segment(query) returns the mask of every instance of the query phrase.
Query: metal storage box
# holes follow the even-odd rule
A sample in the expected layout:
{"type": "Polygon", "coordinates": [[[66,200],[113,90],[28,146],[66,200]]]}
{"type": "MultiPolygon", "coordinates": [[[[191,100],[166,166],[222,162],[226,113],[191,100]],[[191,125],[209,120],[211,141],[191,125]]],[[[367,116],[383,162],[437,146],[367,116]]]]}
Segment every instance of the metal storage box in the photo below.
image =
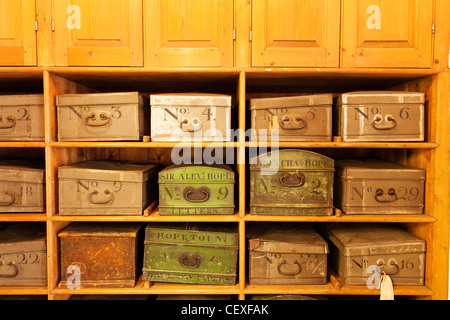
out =
{"type": "Polygon", "coordinates": [[[61,281],[59,286],[63,288],[73,286],[79,285],[79,288],[102,287],[122,287],[133,288],[141,273],[142,263],[142,223],[121,223],[81,222],[74,223],[59,233],[61,253],[61,281]],[[77,268],[79,272],[79,282],[74,281],[71,277],[77,268]]]}
{"type": "Polygon", "coordinates": [[[102,160],[94,160],[58,167],[59,187],[59,215],[142,215],[144,210],[158,198],[157,173],[162,167],[161,165],[145,161],[124,161],[102,160]]]}
{"type": "Polygon", "coordinates": [[[149,98],[137,92],[120,92],[118,93],[66,94],[57,96],[56,100],[58,123],[58,141],[135,141],[142,140],[143,135],[149,135],[149,98]]]}
{"type": "Polygon", "coordinates": [[[44,111],[44,101],[43,94],[29,94],[25,95],[0,95],[0,141],[45,141],[44,111]]]}
{"type": "Polygon", "coordinates": [[[337,129],[336,135],[340,136],[344,142],[359,141],[424,141],[424,109],[425,97],[424,93],[416,92],[376,91],[360,92],[352,92],[343,94],[338,97],[336,102],[335,113],[333,117],[336,121],[335,126],[337,129]]]}
{"type": "Polygon", "coordinates": [[[45,165],[43,161],[37,160],[38,161],[15,159],[5,159],[0,161],[0,212],[16,212],[20,213],[41,212],[45,212],[45,165]]]}
{"type": "Polygon", "coordinates": [[[143,276],[144,281],[224,285],[235,285],[237,272],[237,258],[239,239],[237,228],[234,224],[182,223],[148,223],[145,232],[145,240],[143,276]]]}
{"type": "Polygon", "coordinates": [[[315,95],[291,96],[284,97],[262,98],[254,98],[250,100],[252,140],[264,141],[270,140],[272,130],[278,130],[278,137],[279,141],[332,141],[332,109],[333,99],[332,94],[317,94],[315,95]]]}
{"type": "Polygon", "coordinates": [[[341,210],[346,214],[422,214],[424,211],[424,196],[425,170],[401,165],[396,163],[373,159],[359,160],[344,160],[336,161],[335,182],[335,191],[334,200],[335,206],[341,210]]]}
{"type": "Polygon", "coordinates": [[[250,160],[250,213],[264,215],[333,215],[333,192],[334,160],[314,152],[296,149],[285,149],[272,152],[255,157],[250,160]]]}
{"type": "Polygon", "coordinates": [[[46,230],[45,223],[41,223],[21,222],[10,225],[0,230],[0,286],[47,286],[47,263],[46,230]]]}
{"type": "Polygon", "coordinates": [[[327,282],[327,261],[328,247],[326,241],[314,230],[310,224],[305,224],[293,223],[291,224],[257,224],[247,228],[246,236],[248,243],[249,267],[248,265],[249,284],[281,285],[324,284],[327,282]]]}
{"type": "Polygon", "coordinates": [[[378,267],[381,274],[385,273],[391,277],[393,285],[424,285],[424,279],[426,242],[401,228],[393,224],[359,223],[336,223],[325,227],[325,236],[329,239],[330,251],[330,262],[345,285],[367,285],[367,278],[375,273],[367,269],[371,266],[378,267]]]}
{"type": "Polygon", "coordinates": [[[227,95],[213,94],[189,93],[181,93],[179,94],[154,94],[150,95],[151,118],[151,137],[152,141],[231,141],[231,96],[227,95]]]}
{"type": "Polygon", "coordinates": [[[172,165],[159,172],[159,215],[188,215],[211,214],[234,214],[234,173],[230,166],[226,165],[193,165],[172,165]]]}

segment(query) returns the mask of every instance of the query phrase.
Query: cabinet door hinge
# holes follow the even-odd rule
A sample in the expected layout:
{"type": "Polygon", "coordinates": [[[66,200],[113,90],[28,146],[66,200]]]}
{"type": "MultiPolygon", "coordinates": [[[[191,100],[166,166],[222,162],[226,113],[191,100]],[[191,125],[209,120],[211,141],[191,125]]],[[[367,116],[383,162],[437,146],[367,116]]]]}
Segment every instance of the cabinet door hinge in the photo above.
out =
{"type": "Polygon", "coordinates": [[[252,40],[252,32],[250,29],[249,39],[250,43],[252,40]]]}
{"type": "Polygon", "coordinates": [[[233,29],[233,40],[236,40],[236,31],[237,30],[233,29]]]}
{"type": "Polygon", "coordinates": [[[432,34],[435,34],[435,25],[433,22],[432,27],[432,34]]]}
{"type": "Polygon", "coordinates": [[[52,20],[52,30],[54,33],[55,29],[55,22],[56,21],[52,20]]]}
{"type": "Polygon", "coordinates": [[[35,20],[35,31],[38,31],[38,22],[39,21],[35,20]]]}

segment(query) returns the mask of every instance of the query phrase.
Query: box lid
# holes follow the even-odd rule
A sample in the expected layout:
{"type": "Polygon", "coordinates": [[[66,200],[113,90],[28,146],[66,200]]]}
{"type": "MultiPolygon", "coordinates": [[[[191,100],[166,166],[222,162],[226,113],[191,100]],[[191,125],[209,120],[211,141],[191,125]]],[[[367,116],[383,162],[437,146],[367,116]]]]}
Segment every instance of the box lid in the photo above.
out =
{"type": "Polygon", "coordinates": [[[343,179],[362,179],[366,178],[379,179],[387,179],[391,180],[396,179],[407,180],[425,180],[426,170],[418,168],[416,168],[382,160],[374,159],[367,159],[363,160],[359,159],[351,159],[349,160],[339,160],[335,162],[336,172],[336,176],[340,176],[343,179]]]}
{"type": "Polygon", "coordinates": [[[72,94],[56,95],[56,104],[58,107],[67,106],[100,105],[113,104],[113,105],[120,104],[131,104],[135,103],[143,104],[145,99],[149,100],[144,96],[138,92],[115,92],[111,93],[96,93],[76,94],[72,94]]]}
{"type": "Polygon", "coordinates": [[[282,97],[256,98],[250,99],[250,110],[255,110],[259,109],[295,107],[328,105],[332,105],[333,101],[333,94],[315,94],[313,95],[290,96],[282,97]]]}
{"type": "Polygon", "coordinates": [[[382,254],[405,253],[417,253],[426,251],[426,242],[403,229],[395,225],[388,224],[364,223],[335,223],[326,227],[325,230],[327,237],[339,250],[345,256],[374,255],[382,254]]]}
{"type": "Polygon", "coordinates": [[[285,149],[281,150],[273,151],[250,159],[250,170],[258,170],[263,169],[269,173],[272,171],[275,173],[279,171],[290,171],[294,170],[309,171],[334,171],[334,160],[320,154],[310,151],[295,149],[285,149]]]}
{"type": "Polygon", "coordinates": [[[266,223],[259,223],[256,225],[252,225],[246,228],[246,236],[248,239],[249,250],[259,252],[293,253],[318,254],[326,254],[329,252],[327,243],[313,227],[309,224],[302,223],[278,224],[277,225],[266,223]]]}
{"type": "Polygon", "coordinates": [[[13,106],[34,105],[43,105],[44,103],[44,99],[43,94],[25,94],[23,95],[0,95],[0,106],[13,106]]]}
{"type": "Polygon", "coordinates": [[[124,237],[128,237],[135,238],[144,224],[140,223],[131,222],[127,223],[123,222],[119,223],[89,222],[83,222],[81,223],[73,223],[58,233],[58,237],[118,237],[122,238],[124,237]]]}
{"type": "Polygon", "coordinates": [[[145,244],[150,244],[155,243],[200,246],[208,246],[215,247],[220,246],[233,247],[237,248],[239,244],[239,236],[236,224],[228,223],[153,223],[149,223],[145,230],[145,244]]]}
{"type": "Polygon", "coordinates": [[[40,183],[44,183],[44,179],[45,165],[44,161],[40,160],[11,159],[0,159],[0,181],[23,182],[40,183]]]}
{"type": "Polygon", "coordinates": [[[234,183],[234,172],[229,165],[221,164],[213,164],[209,165],[201,164],[182,164],[178,165],[171,165],[167,167],[159,172],[159,183],[176,183],[191,184],[197,182],[207,181],[208,184],[227,183],[234,183]]]}
{"type": "Polygon", "coordinates": [[[11,253],[18,253],[34,251],[46,251],[46,227],[45,223],[38,223],[22,222],[20,223],[15,223],[0,230],[0,255],[11,253]]]}
{"type": "Polygon", "coordinates": [[[58,170],[58,177],[64,179],[83,179],[107,181],[136,182],[140,182],[145,181],[157,175],[157,172],[162,169],[162,165],[160,164],[147,161],[130,161],[108,160],[92,160],[59,167],[58,170]]]}
{"type": "Polygon", "coordinates": [[[336,106],[344,105],[348,105],[373,104],[407,104],[411,103],[418,104],[423,104],[425,100],[425,94],[420,92],[387,91],[359,91],[355,92],[350,92],[342,94],[338,96],[336,106]]]}
{"type": "Polygon", "coordinates": [[[150,105],[153,106],[231,106],[231,96],[229,95],[218,94],[202,93],[172,93],[168,94],[150,94],[150,105]]]}

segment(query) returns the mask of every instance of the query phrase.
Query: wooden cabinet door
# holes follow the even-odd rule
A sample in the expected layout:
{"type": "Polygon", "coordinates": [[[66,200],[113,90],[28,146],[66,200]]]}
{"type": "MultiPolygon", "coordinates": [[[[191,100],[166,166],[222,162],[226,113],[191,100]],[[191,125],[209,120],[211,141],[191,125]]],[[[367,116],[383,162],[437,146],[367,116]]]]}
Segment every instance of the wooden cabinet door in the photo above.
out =
{"type": "Polygon", "coordinates": [[[431,0],[343,0],[342,38],[342,67],[411,67],[425,68],[431,66],[432,52],[432,19],[433,5],[431,0]]]}
{"type": "Polygon", "coordinates": [[[146,65],[162,67],[233,67],[233,0],[145,0],[145,21],[146,65]]]}
{"type": "Polygon", "coordinates": [[[37,62],[36,42],[35,19],[35,0],[0,0],[0,66],[36,66],[37,62]]]}
{"type": "Polygon", "coordinates": [[[340,0],[252,0],[252,66],[291,67],[339,67],[340,9],[340,0]]]}
{"type": "Polygon", "coordinates": [[[60,66],[143,66],[142,0],[53,0],[53,12],[55,28],[54,33],[54,64],[60,66]]]}

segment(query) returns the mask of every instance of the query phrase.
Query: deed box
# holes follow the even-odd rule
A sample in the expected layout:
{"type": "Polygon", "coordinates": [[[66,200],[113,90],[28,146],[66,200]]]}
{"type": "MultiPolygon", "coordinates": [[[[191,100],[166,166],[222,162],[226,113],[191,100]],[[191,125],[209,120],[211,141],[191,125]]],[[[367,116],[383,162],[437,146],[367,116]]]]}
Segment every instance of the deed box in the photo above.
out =
{"type": "Polygon", "coordinates": [[[149,102],[147,97],[137,92],[119,92],[116,93],[65,94],[56,96],[56,100],[58,123],[58,141],[140,141],[144,135],[149,135],[149,102]]]}
{"type": "Polygon", "coordinates": [[[158,197],[157,174],[162,167],[158,164],[145,161],[92,160],[59,167],[58,171],[59,183],[59,215],[142,215],[144,210],[158,197]]]}
{"type": "Polygon", "coordinates": [[[335,184],[334,191],[335,189],[334,202],[336,207],[346,214],[422,214],[424,211],[424,198],[425,170],[423,169],[406,166],[382,160],[370,159],[361,160],[355,159],[350,160],[342,160],[336,161],[335,184]]]}
{"type": "Polygon", "coordinates": [[[337,98],[334,117],[337,131],[335,134],[341,137],[343,142],[362,141],[372,142],[381,141],[424,141],[424,109],[425,97],[424,93],[416,92],[376,91],[354,92],[342,94],[337,98]]]}
{"type": "Polygon", "coordinates": [[[43,94],[29,94],[25,95],[0,95],[0,141],[45,141],[44,110],[44,101],[43,94]]]}
{"type": "Polygon", "coordinates": [[[279,141],[331,141],[332,137],[332,109],[333,99],[332,94],[317,94],[315,95],[289,96],[285,97],[259,98],[250,99],[251,120],[252,136],[252,140],[257,139],[261,141],[271,140],[271,136],[275,130],[278,130],[278,137],[279,141]]]}

